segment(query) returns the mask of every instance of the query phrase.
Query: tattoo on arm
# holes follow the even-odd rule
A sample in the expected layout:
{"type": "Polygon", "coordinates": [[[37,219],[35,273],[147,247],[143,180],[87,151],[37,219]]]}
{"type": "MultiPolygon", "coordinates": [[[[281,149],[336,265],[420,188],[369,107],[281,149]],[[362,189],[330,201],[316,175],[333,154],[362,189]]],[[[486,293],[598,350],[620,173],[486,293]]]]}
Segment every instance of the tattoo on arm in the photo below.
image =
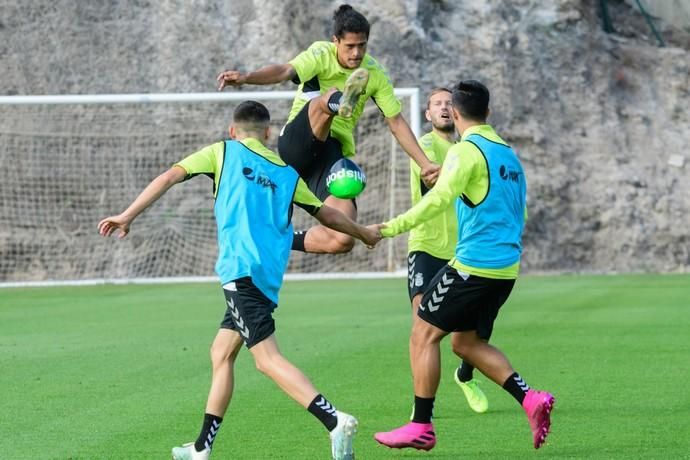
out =
{"type": "Polygon", "coordinates": [[[298,84],[300,83],[298,75],[294,67],[292,66],[290,66],[289,77],[288,75],[288,80],[294,82],[292,83],[298,84]]]}
{"type": "Polygon", "coordinates": [[[320,206],[316,206],[295,201],[294,204],[298,206],[304,210],[309,214],[313,217],[321,208],[320,206]]]}

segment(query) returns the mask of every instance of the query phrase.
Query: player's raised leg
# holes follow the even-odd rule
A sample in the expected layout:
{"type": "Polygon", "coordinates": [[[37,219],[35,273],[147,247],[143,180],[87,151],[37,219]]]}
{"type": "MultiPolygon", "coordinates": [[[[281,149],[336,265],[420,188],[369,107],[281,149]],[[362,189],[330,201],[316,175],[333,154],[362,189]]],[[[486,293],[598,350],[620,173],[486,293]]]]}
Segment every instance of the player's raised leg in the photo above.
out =
{"type": "Polygon", "coordinates": [[[324,142],[329,135],[332,122],[334,117],[338,112],[340,97],[341,99],[343,93],[334,88],[324,94],[309,101],[307,109],[309,125],[313,135],[319,141],[324,142]]]}
{"type": "MultiPolygon", "coordinates": [[[[352,250],[355,242],[351,236],[335,231],[327,227],[321,225],[317,225],[306,230],[303,235],[304,241],[303,240],[304,251],[311,253],[326,253],[333,254],[346,253],[352,250]]],[[[357,217],[357,211],[352,200],[344,200],[329,195],[324,201],[324,203],[339,210],[355,221],[357,217]]]]}
{"type": "Polygon", "coordinates": [[[351,117],[355,107],[360,97],[364,93],[369,77],[369,73],[367,69],[363,68],[358,68],[349,76],[345,83],[343,91],[332,88],[322,95],[310,101],[308,110],[310,126],[315,137],[321,141],[325,141],[329,134],[332,121],[336,114],[346,118],[351,117]]]}
{"type": "MultiPolygon", "coordinates": [[[[365,91],[369,76],[368,71],[362,67],[354,71],[346,81],[343,91],[333,88],[327,91],[323,94],[312,99],[308,103],[306,107],[309,125],[311,132],[315,139],[321,142],[325,142],[330,133],[333,118],[337,115],[345,117],[350,117],[359,98],[365,91]]],[[[301,154],[308,157],[313,152],[305,151],[301,154]]]]}

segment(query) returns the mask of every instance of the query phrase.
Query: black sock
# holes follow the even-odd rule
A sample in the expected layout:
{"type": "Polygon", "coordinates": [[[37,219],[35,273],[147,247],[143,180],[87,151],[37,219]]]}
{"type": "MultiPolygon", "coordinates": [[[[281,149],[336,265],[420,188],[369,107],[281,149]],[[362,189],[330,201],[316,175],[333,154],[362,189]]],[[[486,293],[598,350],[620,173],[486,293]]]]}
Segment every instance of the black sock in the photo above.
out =
{"type": "Polygon", "coordinates": [[[527,384],[518,373],[514,372],[504,383],[502,387],[508,392],[522,405],[524,399],[527,392],[530,388],[527,384]]]}
{"type": "Polygon", "coordinates": [[[330,433],[337,425],[337,416],[335,407],[331,405],[325,397],[320,394],[319,393],[308,406],[308,411],[317,418],[318,418],[330,433]]]}
{"type": "Polygon", "coordinates": [[[328,106],[332,113],[337,113],[340,107],[340,100],[342,96],[342,92],[340,91],[335,91],[329,98],[328,102],[328,106]]]}
{"type": "Polygon", "coordinates": [[[474,367],[463,360],[460,367],[457,371],[457,376],[460,382],[466,382],[472,380],[474,367]]]}
{"type": "Polygon", "coordinates": [[[218,417],[214,415],[206,413],[204,416],[204,420],[200,434],[194,445],[197,452],[204,450],[206,448],[211,449],[213,443],[217,432],[223,419],[222,417],[218,417]]]}
{"type": "Polygon", "coordinates": [[[293,250],[304,252],[306,252],[305,247],[305,239],[307,231],[303,230],[304,231],[293,232],[293,240],[291,248],[293,250]]]}
{"type": "Polygon", "coordinates": [[[431,423],[433,412],[433,408],[435,397],[429,398],[422,398],[415,395],[414,406],[414,412],[413,416],[412,421],[418,423],[431,423]]]}

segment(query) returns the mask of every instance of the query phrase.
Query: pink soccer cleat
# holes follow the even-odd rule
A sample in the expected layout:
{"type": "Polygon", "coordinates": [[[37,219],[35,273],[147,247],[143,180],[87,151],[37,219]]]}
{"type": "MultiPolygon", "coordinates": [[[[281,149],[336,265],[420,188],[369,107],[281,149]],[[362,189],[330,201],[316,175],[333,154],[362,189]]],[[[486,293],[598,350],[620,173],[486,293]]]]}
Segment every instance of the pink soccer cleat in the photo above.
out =
{"type": "Polygon", "coordinates": [[[390,448],[406,448],[411,447],[419,450],[423,450],[427,451],[432,449],[436,443],[436,439],[432,423],[421,423],[411,422],[403,426],[388,432],[380,432],[373,435],[376,441],[390,448]]]}
{"type": "Polygon", "coordinates": [[[534,448],[538,449],[545,443],[546,437],[550,431],[550,413],[555,402],[554,396],[547,392],[538,391],[530,389],[526,395],[522,405],[527,415],[533,435],[534,448]]]}

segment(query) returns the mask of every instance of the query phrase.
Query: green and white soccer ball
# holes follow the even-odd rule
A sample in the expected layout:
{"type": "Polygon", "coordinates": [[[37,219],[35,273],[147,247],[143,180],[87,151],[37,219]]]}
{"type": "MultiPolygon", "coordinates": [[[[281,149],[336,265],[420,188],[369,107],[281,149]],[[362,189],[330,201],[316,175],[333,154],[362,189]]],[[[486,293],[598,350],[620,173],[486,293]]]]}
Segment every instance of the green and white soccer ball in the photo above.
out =
{"type": "Polygon", "coordinates": [[[338,198],[345,199],[352,199],[358,196],[364,189],[366,185],[366,176],[359,166],[351,160],[343,158],[334,163],[327,178],[327,187],[330,194],[338,198]]]}

